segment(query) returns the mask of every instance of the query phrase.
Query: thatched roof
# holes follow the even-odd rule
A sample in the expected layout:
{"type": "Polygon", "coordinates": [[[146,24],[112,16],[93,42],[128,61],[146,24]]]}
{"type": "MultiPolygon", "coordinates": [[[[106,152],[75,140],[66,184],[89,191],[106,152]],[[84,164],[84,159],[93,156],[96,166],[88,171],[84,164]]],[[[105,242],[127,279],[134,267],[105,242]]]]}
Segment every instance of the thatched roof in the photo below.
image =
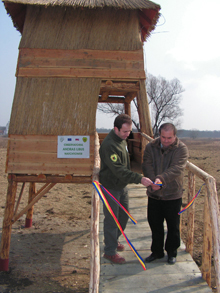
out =
{"type": "Polygon", "coordinates": [[[5,1],[2,1],[6,3],[11,3],[37,5],[42,5],[46,6],[50,5],[55,6],[65,6],[80,7],[95,8],[112,7],[126,9],[156,9],[160,7],[160,6],[150,1],[146,0],[93,0],[9,0],[5,1]]]}
{"type": "Polygon", "coordinates": [[[73,7],[75,8],[80,7],[94,9],[96,8],[113,7],[116,9],[132,9],[139,10],[140,24],[142,31],[142,39],[145,40],[146,38],[154,28],[157,21],[159,17],[160,6],[153,2],[146,0],[8,0],[3,2],[8,13],[11,16],[14,26],[22,33],[26,12],[27,5],[51,6],[73,7]]]}

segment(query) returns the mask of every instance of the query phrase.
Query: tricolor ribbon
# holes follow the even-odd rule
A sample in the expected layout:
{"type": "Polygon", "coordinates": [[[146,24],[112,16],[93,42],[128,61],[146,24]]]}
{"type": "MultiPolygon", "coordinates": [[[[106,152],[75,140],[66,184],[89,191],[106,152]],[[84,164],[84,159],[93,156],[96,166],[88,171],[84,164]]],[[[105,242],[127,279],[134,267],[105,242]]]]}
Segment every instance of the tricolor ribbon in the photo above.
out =
{"type": "Polygon", "coordinates": [[[193,198],[186,206],[187,207],[185,207],[177,214],[180,215],[182,213],[191,206],[200,192],[202,188],[205,184],[205,182],[200,188],[198,192],[197,193],[193,198]]]}
{"type": "Polygon", "coordinates": [[[146,269],[145,264],[143,260],[130,241],[125,234],[119,222],[111,208],[105,196],[102,191],[102,189],[106,191],[111,197],[126,213],[135,225],[137,222],[123,206],[118,201],[114,196],[97,181],[94,181],[93,184],[95,188],[98,193],[100,198],[105,205],[109,212],[111,214],[115,221],[118,227],[122,234],[125,238],[129,246],[138,259],[142,266],[145,271],[146,269]]]}

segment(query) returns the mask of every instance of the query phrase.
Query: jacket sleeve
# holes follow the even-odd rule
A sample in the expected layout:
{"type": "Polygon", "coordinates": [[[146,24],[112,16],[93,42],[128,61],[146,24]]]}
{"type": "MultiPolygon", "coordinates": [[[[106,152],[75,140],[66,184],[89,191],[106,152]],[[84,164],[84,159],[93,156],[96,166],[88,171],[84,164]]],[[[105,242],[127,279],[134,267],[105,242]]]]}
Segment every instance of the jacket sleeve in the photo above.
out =
{"type": "Polygon", "coordinates": [[[163,188],[166,188],[167,184],[174,180],[182,174],[186,166],[188,157],[188,151],[187,147],[183,144],[181,144],[174,152],[173,154],[171,163],[169,167],[163,173],[159,174],[158,174],[155,176],[161,180],[163,184],[163,188]]]}
{"type": "Polygon", "coordinates": [[[144,153],[143,158],[142,169],[144,176],[149,178],[153,181],[155,180],[156,176],[154,169],[153,159],[153,155],[152,150],[150,144],[147,144],[144,153]]]}
{"type": "Polygon", "coordinates": [[[141,180],[143,176],[141,174],[134,172],[131,171],[128,166],[123,165],[120,157],[117,153],[117,150],[115,149],[111,146],[110,146],[106,148],[104,153],[102,153],[102,159],[115,177],[117,177],[117,179],[123,182],[127,185],[129,183],[137,183],[135,184],[141,183],[141,180]],[[113,159],[112,154],[116,154],[116,157],[114,158],[113,159]]]}

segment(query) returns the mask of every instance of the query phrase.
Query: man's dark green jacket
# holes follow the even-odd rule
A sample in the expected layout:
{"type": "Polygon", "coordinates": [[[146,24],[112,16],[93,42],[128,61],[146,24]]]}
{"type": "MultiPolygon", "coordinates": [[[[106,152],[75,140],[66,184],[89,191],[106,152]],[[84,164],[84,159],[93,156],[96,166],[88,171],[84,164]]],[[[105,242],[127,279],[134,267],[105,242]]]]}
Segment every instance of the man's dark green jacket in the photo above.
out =
{"type": "Polygon", "coordinates": [[[119,190],[123,188],[130,183],[137,183],[135,184],[141,183],[142,175],[138,173],[132,172],[130,169],[130,163],[129,156],[127,148],[127,144],[125,140],[121,139],[115,132],[113,128],[103,141],[100,147],[99,153],[101,160],[101,166],[99,176],[99,180],[102,185],[108,189],[112,189],[119,190]]]}

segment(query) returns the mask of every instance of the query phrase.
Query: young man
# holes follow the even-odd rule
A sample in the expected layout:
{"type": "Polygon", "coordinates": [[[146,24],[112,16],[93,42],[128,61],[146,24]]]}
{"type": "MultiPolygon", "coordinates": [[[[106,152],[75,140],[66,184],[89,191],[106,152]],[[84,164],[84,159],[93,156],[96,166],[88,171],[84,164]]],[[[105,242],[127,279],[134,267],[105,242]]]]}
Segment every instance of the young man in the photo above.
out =
{"type": "MultiPolygon", "coordinates": [[[[115,118],[114,127],[101,144],[100,150],[101,166],[99,176],[100,183],[128,210],[129,206],[128,193],[126,185],[130,183],[134,183],[138,184],[141,183],[145,186],[152,184],[152,181],[138,173],[132,172],[130,169],[129,155],[127,149],[126,139],[130,134],[132,127],[132,122],[131,117],[125,114],[121,114],[115,118]]],[[[124,246],[117,241],[121,233],[116,224],[113,218],[105,206],[104,207],[104,251],[104,258],[108,259],[114,263],[119,264],[125,263],[125,259],[119,255],[116,251],[124,251],[124,246]]],[[[127,214],[111,199],[106,195],[108,201],[123,230],[125,229],[128,219],[127,214]]]]}
{"type": "Polygon", "coordinates": [[[155,184],[147,188],[148,202],[148,220],[152,233],[152,241],[151,248],[152,254],[145,259],[146,262],[150,262],[163,257],[164,255],[164,220],[166,220],[167,228],[167,235],[165,245],[165,249],[168,255],[168,263],[173,264],[176,262],[177,250],[180,245],[180,230],[179,232],[180,217],[178,214],[181,208],[182,202],[184,170],[188,159],[188,150],[185,144],[176,137],[176,129],[174,125],[170,123],[164,123],[159,130],[160,137],[154,140],[147,145],[144,154],[142,168],[144,175],[149,177],[155,184]],[[162,186],[155,185],[160,182],[162,182],[162,186]]]}

